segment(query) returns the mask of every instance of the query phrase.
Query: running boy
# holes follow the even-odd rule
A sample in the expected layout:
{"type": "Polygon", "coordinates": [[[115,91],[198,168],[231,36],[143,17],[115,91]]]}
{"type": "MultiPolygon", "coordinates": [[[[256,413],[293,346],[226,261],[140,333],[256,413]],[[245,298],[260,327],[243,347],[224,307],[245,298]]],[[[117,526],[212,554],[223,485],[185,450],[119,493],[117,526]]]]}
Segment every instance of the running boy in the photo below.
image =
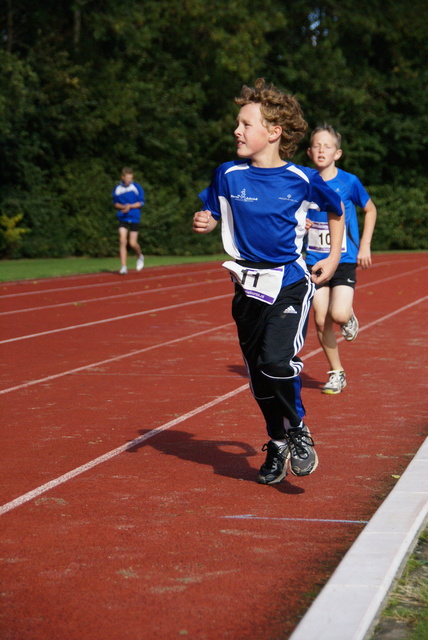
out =
{"type": "Polygon", "coordinates": [[[340,256],[340,245],[343,232],[341,199],[327,186],[315,170],[294,165],[286,159],[292,157],[307,128],[299,104],[295,98],[258,79],[254,88],[244,86],[235,102],[240,108],[235,132],[238,160],[224,163],[214,172],[211,185],[200,194],[204,209],[194,214],[193,228],[196,233],[209,233],[222,219],[222,237],[225,250],[235,261],[226,261],[223,266],[229,270],[235,283],[232,313],[237,326],[239,341],[250,378],[251,390],[264,416],[270,441],[262,447],[268,453],[256,480],[263,484],[279,483],[286,475],[287,460],[293,475],[306,476],[316,469],[318,462],[313,440],[303,418],[305,413],[301,399],[301,381],[299,375],[304,365],[297,355],[303,345],[314,285],[330,278],[336,269],[340,256]],[[329,227],[331,235],[331,252],[313,267],[312,282],[301,254],[307,212],[310,207],[328,211],[329,227]]]}
{"type": "Polygon", "coordinates": [[[144,266],[144,258],[138,240],[138,233],[141,214],[141,208],[144,204],[145,200],[145,196],[143,188],[137,183],[133,182],[133,173],[132,169],[128,167],[124,167],[121,174],[121,181],[114,189],[112,194],[114,206],[117,210],[117,216],[119,223],[119,251],[121,263],[119,275],[126,275],[128,271],[127,266],[127,247],[128,243],[135,252],[137,256],[136,270],[141,271],[144,266]]]}
{"type": "MultiPolygon", "coordinates": [[[[313,131],[307,152],[323,180],[340,195],[345,207],[345,231],[342,242],[340,263],[332,279],[328,282],[318,286],[313,301],[314,316],[318,338],[329,363],[329,378],[321,391],[326,394],[339,394],[346,386],[346,375],[341,362],[334,330],[334,323],[339,324],[345,340],[352,341],[357,337],[359,323],[353,312],[353,302],[357,265],[365,269],[372,265],[370,246],[377,214],[376,208],[369,195],[357,177],[336,167],[335,164],[342,155],[340,134],[327,123],[313,131]],[[360,244],[358,222],[355,204],[365,213],[363,231],[360,244]]],[[[314,211],[309,214],[309,227],[306,260],[309,268],[329,253],[330,249],[328,240],[327,213],[314,211]]]]}

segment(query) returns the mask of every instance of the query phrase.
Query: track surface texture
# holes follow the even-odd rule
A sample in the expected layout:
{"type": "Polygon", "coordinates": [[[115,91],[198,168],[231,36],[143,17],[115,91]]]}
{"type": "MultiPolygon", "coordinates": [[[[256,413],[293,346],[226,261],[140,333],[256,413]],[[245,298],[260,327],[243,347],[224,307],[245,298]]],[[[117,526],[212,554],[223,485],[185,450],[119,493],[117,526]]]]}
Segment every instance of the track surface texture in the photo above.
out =
{"type": "Polygon", "coordinates": [[[123,278],[112,273],[2,284],[0,289],[2,430],[0,500],[1,585],[0,636],[3,640],[220,640],[285,640],[427,437],[426,374],[428,286],[428,253],[375,256],[373,268],[359,273],[354,308],[360,323],[360,334],[354,343],[339,342],[349,386],[337,397],[320,393],[328,367],[317,342],[312,317],[304,350],[303,399],[321,463],[314,474],[303,479],[290,475],[278,486],[263,486],[254,482],[265,455],[260,449],[267,438],[259,410],[250,393],[230,311],[232,284],[220,263],[146,269],[123,278]]]}

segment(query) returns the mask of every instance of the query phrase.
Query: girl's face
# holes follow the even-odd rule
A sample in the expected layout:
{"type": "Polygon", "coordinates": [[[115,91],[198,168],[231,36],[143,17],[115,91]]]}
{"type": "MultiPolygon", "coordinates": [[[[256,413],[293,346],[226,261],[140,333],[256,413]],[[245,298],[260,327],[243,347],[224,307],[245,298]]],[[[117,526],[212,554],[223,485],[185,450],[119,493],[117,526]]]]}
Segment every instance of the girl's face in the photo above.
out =
{"type": "Polygon", "coordinates": [[[314,136],[310,146],[307,151],[308,156],[313,162],[318,170],[327,168],[335,163],[342,155],[342,150],[337,148],[334,137],[327,131],[319,131],[314,136]]]}
{"type": "Polygon", "coordinates": [[[237,141],[237,155],[242,158],[248,158],[255,160],[266,152],[268,148],[271,135],[267,127],[263,122],[259,103],[248,103],[240,109],[237,120],[237,126],[234,132],[235,137],[237,141]]]}

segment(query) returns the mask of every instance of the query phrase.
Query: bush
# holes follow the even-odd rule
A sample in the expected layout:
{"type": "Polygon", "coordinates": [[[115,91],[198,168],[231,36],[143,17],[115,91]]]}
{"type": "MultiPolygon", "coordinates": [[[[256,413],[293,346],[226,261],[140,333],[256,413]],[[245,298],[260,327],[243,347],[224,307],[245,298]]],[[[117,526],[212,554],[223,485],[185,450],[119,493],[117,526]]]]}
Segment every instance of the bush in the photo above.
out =
{"type": "MultiPolygon", "coordinates": [[[[28,258],[75,256],[106,257],[117,255],[118,245],[116,213],[112,205],[111,192],[118,179],[97,158],[70,162],[57,175],[37,173],[25,189],[3,190],[2,207],[3,215],[0,221],[0,256],[5,257],[28,258]]],[[[188,182],[173,180],[168,184],[154,186],[144,180],[144,176],[140,179],[147,195],[141,222],[140,243],[144,253],[152,255],[208,255],[222,252],[220,225],[213,233],[204,235],[194,234],[191,229],[193,213],[201,206],[197,194],[205,185],[197,185],[189,178],[188,182]]],[[[378,215],[372,246],[373,251],[428,250],[428,205],[427,190],[422,186],[409,187],[385,185],[369,187],[368,191],[377,207],[378,215]]],[[[363,215],[359,219],[362,226],[363,215]]]]}
{"type": "Polygon", "coordinates": [[[407,188],[402,186],[393,186],[388,185],[371,187],[368,190],[377,208],[378,215],[371,249],[375,251],[388,250],[428,250],[428,210],[427,193],[425,189],[416,187],[407,188]]]}
{"type": "Polygon", "coordinates": [[[19,213],[13,216],[9,216],[3,213],[0,213],[0,257],[10,258],[14,257],[15,253],[19,248],[22,243],[22,236],[30,231],[29,229],[18,226],[23,218],[23,214],[19,213]]]}

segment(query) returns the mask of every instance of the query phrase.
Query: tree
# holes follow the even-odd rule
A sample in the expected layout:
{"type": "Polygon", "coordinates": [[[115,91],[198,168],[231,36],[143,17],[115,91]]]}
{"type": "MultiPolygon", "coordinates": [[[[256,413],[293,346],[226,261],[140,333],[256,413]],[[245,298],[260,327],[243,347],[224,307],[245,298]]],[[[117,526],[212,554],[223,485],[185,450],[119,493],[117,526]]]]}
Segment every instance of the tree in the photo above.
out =
{"type": "MultiPolygon", "coordinates": [[[[343,133],[344,159],[341,166],[358,174],[366,185],[410,185],[426,194],[427,82],[427,46],[421,14],[425,0],[416,0],[410,15],[405,0],[362,0],[357,8],[352,1],[314,3],[307,0],[272,0],[262,5],[256,0],[219,0],[209,3],[202,0],[78,0],[69,3],[50,0],[0,0],[0,134],[3,140],[0,149],[0,207],[18,201],[24,224],[32,232],[23,237],[22,254],[33,255],[115,251],[115,237],[107,219],[111,189],[123,165],[131,165],[148,194],[142,228],[151,251],[180,253],[220,249],[219,236],[198,241],[190,232],[190,216],[199,203],[196,195],[208,183],[214,166],[235,155],[233,132],[236,113],[232,103],[241,86],[262,77],[299,96],[310,128],[327,119],[343,133]]],[[[295,160],[306,164],[303,144],[295,160]]]]}
{"type": "Polygon", "coordinates": [[[402,184],[420,184],[426,174],[427,160],[424,150],[427,140],[428,108],[428,74],[425,62],[428,56],[428,46],[424,26],[420,19],[426,9],[426,0],[416,0],[410,14],[408,3],[403,0],[364,0],[356,6],[349,0],[338,4],[332,0],[318,5],[304,1],[295,3],[289,17],[291,36],[287,40],[283,32],[276,33],[272,43],[271,66],[278,60],[274,73],[275,79],[300,95],[311,128],[324,121],[330,122],[344,134],[345,152],[342,166],[356,172],[368,185],[395,182],[402,184]]]}

